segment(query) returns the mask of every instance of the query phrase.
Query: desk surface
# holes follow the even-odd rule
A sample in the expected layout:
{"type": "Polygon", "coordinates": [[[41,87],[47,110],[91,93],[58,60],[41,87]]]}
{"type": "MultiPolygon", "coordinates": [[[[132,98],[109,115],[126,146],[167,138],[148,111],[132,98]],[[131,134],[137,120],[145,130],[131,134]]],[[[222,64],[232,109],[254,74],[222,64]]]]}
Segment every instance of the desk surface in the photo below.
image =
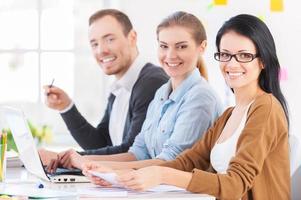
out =
{"type": "MultiPolygon", "coordinates": [[[[140,193],[136,192],[129,192],[127,197],[100,197],[104,200],[108,199],[113,200],[122,198],[125,199],[165,199],[165,200],[169,199],[186,200],[190,199],[207,200],[211,200],[216,199],[207,195],[197,194],[187,192],[183,191],[179,191],[175,192],[144,192],[140,193]]],[[[29,183],[34,184],[32,183],[40,180],[29,173],[23,168],[8,168],[6,176],[6,183],[1,183],[7,186],[13,185],[17,185],[19,186],[23,184],[28,186],[29,183]]],[[[63,191],[75,192],[80,189],[94,187],[95,185],[89,183],[65,183],[67,184],[59,183],[52,183],[43,181],[45,188],[63,191]]],[[[81,197],[77,197],[77,199],[98,199],[94,198],[81,197]]],[[[66,199],[75,199],[73,197],[66,199]]]]}

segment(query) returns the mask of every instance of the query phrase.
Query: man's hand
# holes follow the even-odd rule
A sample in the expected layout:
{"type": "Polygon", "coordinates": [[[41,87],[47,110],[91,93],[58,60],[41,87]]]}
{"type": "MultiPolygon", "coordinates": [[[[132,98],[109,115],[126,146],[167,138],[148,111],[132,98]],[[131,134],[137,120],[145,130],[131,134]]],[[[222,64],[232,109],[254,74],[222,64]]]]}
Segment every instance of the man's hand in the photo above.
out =
{"type": "Polygon", "coordinates": [[[42,160],[43,165],[49,166],[48,165],[50,164],[51,160],[56,159],[58,154],[58,153],[46,150],[46,149],[41,148],[41,149],[38,150],[39,155],[41,160],[42,160]]]}
{"type": "Polygon", "coordinates": [[[82,164],[89,162],[90,160],[84,156],[82,156],[72,149],[70,149],[68,150],[60,153],[54,158],[52,158],[47,166],[46,170],[50,173],[54,173],[58,167],[62,167],[64,168],[71,169],[75,168],[82,169],[82,164]]]}
{"type": "Polygon", "coordinates": [[[70,169],[75,168],[82,169],[82,165],[90,161],[86,156],[83,156],[78,153],[74,150],[73,149],[69,149],[69,150],[62,152],[59,154],[60,160],[60,164],[63,168],[67,168],[70,169]]]}
{"type": "Polygon", "coordinates": [[[43,85],[45,97],[45,103],[48,107],[56,110],[61,111],[68,107],[70,105],[71,101],[71,100],[67,94],[66,92],[59,88],[54,86],[51,87],[47,85],[45,85],[44,87],[43,85]]]}

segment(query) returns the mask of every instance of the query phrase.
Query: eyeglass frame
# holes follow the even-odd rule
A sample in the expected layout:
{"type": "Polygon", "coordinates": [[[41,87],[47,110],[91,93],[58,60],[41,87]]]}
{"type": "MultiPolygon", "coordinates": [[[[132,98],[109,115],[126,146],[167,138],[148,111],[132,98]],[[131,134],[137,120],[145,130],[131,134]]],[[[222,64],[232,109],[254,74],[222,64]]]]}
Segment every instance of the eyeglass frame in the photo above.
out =
{"type": "MultiPolygon", "coordinates": [[[[242,63],[247,63],[252,62],[255,58],[259,57],[259,56],[258,52],[257,54],[247,53],[249,52],[244,52],[233,54],[232,54],[225,52],[217,52],[215,53],[214,54],[214,59],[220,62],[227,62],[231,61],[232,57],[234,57],[237,62],[242,63]],[[242,61],[238,60],[237,55],[239,55],[240,54],[246,54],[251,55],[252,59],[249,61],[242,61]],[[229,55],[231,57],[228,60],[224,61],[219,60],[215,57],[221,53],[224,53],[229,55]]],[[[219,55],[218,57],[220,57],[219,55]]]]}

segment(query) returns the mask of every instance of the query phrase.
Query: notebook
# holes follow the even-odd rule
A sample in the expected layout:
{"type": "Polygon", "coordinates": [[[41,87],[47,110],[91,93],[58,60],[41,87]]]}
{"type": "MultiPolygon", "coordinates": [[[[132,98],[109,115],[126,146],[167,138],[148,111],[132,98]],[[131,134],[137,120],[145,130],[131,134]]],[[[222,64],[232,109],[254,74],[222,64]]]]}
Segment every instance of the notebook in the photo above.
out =
{"type": "Polygon", "coordinates": [[[89,182],[89,180],[83,175],[79,169],[72,170],[59,168],[54,174],[50,174],[45,171],[37,150],[33,139],[32,134],[28,126],[27,121],[23,112],[15,108],[7,107],[2,107],[1,109],[8,124],[10,128],[15,142],[19,152],[19,156],[25,167],[29,172],[35,175],[44,180],[57,183],[62,183],[89,182]]]}

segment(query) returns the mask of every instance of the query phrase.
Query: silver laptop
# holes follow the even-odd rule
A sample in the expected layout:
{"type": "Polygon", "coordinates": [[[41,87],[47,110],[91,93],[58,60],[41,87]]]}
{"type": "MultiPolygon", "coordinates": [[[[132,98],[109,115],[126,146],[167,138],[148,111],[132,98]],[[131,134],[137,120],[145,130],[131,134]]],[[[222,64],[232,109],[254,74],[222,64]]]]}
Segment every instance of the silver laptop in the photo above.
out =
{"type": "Polygon", "coordinates": [[[3,112],[7,122],[10,128],[19,153],[20,158],[24,165],[27,170],[31,173],[35,175],[44,180],[53,182],[57,183],[61,183],[90,182],[87,178],[81,174],[81,171],[77,169],[71,170],[59,168],[54,174],[50,174],[46,172],[41,161],[33,139],[32,134],[28,126],[24,113],[20,110],[14,108],[8,107],[2,107],[1,109],[3,112]]]}

